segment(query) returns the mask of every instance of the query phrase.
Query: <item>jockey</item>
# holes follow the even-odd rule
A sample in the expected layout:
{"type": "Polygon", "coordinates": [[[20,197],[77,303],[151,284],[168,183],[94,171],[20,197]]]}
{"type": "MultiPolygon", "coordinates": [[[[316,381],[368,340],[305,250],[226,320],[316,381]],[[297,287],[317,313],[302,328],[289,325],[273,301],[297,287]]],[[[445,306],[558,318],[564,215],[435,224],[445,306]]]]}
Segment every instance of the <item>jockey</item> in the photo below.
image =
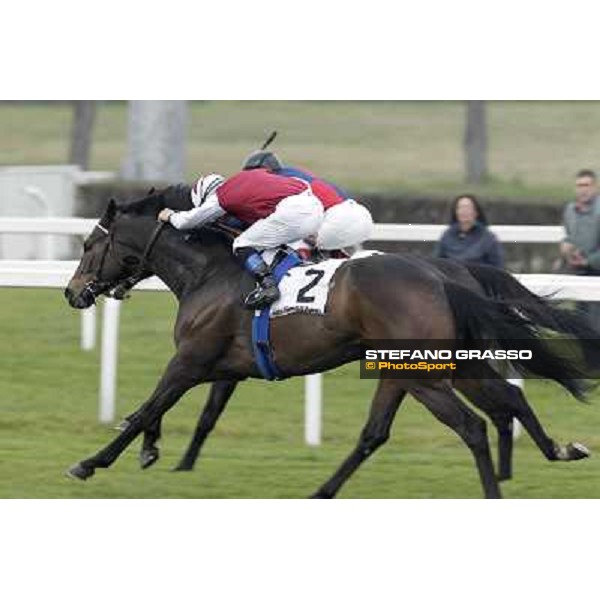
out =
{"type": "Polygon", "coordinates": [[[324,180],[307,171],[283,165],[276,155],[271,152],[262,150],[253,153],[247,158],[242,167],[245,171],[260,168],[265,168],[279,175],[302,180],[309,183],[313,193],[322,202],[325,212],[324,219],[316,238],[315,244],[318,249],[329,251],[355,246],[364,242],[369,238],[372,230],[373,222],[371,215],[367,208],[355,201],[343,190],[334,184],[324,180]]]}
{"type": "Polygon", "coordinates": [[[305,181],[281,176],[262,168],[243,171],[225,180],[221,175],[212,174],[198,179],[191,192],[191,198],[195,208],[178,212],[165,208],[158,215],[159,220],[170,222],[176,229],[193,229],[213,221],[227,213],[251,225],[233,241],[233,253],[257,280],[258,286],[245,300],[246,307],[250,309],[264,308],[278,299],[280,294],[273,275],[261,256],[259,251],[294,242],[317,234],[323,218],[323,206],[305,181]]]}

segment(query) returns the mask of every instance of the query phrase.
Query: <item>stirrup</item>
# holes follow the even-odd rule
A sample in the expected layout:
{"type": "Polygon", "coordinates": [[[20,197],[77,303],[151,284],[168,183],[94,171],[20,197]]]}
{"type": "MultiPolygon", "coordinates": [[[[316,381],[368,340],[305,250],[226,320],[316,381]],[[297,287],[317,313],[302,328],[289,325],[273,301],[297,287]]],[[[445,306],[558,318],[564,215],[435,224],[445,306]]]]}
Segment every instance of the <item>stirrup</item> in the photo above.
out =
{"type": "Polygon", "coordinates": [[[245,299],[244,304],[245,308],[252,310],[259,310],[268,307],[280,298],[280,293],[277,287],[264,288],[258,285],[245,299]]]}

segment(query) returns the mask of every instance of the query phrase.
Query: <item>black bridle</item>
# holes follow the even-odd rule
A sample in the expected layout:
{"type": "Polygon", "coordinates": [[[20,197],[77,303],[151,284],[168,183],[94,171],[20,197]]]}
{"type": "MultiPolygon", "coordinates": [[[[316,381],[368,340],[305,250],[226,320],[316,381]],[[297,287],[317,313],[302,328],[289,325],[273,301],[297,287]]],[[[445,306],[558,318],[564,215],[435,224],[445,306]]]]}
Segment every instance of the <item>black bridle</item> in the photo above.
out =
{"type": "MultiPolygon", "coordinates": [[[[166,223],[161,220],[154,230],[145,248],[136,270],[133,274],[129,275],[122,279],[103,282],[101,280],[102,270],[109,251],[114,246],[113,239],[113,232],[101,225],[96,225],[104,234],[109,236],[109,240],[104,249],[97,272],[96,277],[89,283],[85,287],[82,294],[92,294],[94,299],[100,295],[105,295],[116,299],[121,300],[127,297],[127,293],[140,281],[144,279],[148,276],[146,270],[150,254],[156,242],[166,223]]],[[[122,266],[127,267],[128,256],[121,260],[117,258],[117,262],[122,266]]]]}
{"type": "Polygon", "coordinates": [[[111,296],[118,300],[122,300],[128,297],[128,292],[140,281],[144,279],[148,276],[146,269],[149,256],[156,242],[166,223],[163,221],[159,221],[152,234],[146,246],[143,254],[135,273],[127,277],[121,282],[116,285],[111,296]]]}

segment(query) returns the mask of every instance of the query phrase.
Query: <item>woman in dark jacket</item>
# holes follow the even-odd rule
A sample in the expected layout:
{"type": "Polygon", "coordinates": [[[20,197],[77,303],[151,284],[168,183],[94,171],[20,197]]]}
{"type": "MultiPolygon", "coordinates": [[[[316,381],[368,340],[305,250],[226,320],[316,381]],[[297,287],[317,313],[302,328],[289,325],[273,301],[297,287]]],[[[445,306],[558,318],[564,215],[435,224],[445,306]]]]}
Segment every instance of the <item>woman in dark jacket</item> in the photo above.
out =
{"type": "Polygon", "coordinates": [[[453,259],[462,262],[473,262],[503,268],[504,264],[504,258],[502,248],[496,236],[489,230],[484,213],[475,196],[464,194],[455,198],[452,207],[450,226],[445,232],[437,245],[434,253],[436,257],[453,259]]]}

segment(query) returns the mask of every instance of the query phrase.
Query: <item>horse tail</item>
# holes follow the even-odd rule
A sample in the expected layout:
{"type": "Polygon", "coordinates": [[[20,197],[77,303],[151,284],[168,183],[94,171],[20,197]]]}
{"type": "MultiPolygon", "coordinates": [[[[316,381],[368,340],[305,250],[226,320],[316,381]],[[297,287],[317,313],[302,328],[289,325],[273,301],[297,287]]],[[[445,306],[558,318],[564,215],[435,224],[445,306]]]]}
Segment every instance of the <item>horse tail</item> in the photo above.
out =
{"type": "Polygon", "coordinates": [[[511,299],[519,299],[525,301],[537,302],[542,299],[522,284],[512,275],[506,271],[495,267],[473,263],[463,263],[471,275],[481,286],[485,294],[489,297],[502,300],[511,299]]]}
{"type": "Polygon", "coordinates": [[[576,398],[583,400],[586,393],[595,386],[593,380],[600,370],[600,333],[590,334],[590,329],[580,316],[564,309],[547,306],[544,300],[534,295],[537,301],[496,300],[479,295],[464,287],[451,282],[444,282],[444,288],[455,319],[458,339],[467,342],[485,343],[506,350],[530,349],[533,355],[531,360],[510,360],[514,367],[522,374],[529,372],[544,378],[552,379],[571,392],[576,398]]]}
{"type": "Polygon", "coordinates": [[[511,305],[542,327],[546,327],[555,331],[573,336],[583,341],[584,346],[589,346],[588,352],[592,353],[596,345],[593,341],[600,339],[600,330],[595,329],[579,311],[573,310],[560,309],[557,302],[550,297],[538,296],[527,288],[508,272],[492,267],[474,264],[467,264],[468,270],[481,286],[487,297],[502,301],[511,301],[511,305]],[[589,338],[593,340],[591,344],[584,341],[589,338]]]}

